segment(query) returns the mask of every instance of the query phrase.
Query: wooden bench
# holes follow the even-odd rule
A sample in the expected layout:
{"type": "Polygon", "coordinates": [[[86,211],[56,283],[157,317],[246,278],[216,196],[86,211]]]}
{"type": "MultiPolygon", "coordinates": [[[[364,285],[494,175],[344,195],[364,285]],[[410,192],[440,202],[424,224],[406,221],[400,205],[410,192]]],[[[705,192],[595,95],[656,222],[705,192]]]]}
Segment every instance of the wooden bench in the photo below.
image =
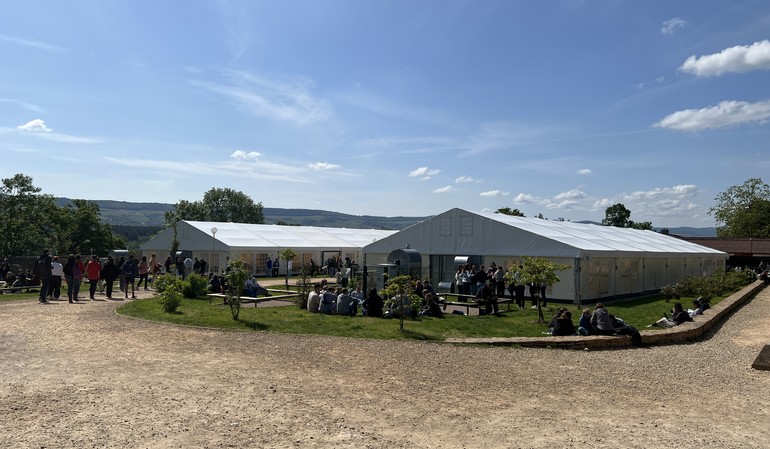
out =
{"type": "Polygon", "coordinates": [[[30,293],[32,289],[39,289],[40,285],[35,286],[31,286],[13,287],[6,287],[0,288],[0,294],[11,294],[22,293],[26,289],[26,293],[30,293]]]}
{"type": "MultiPolygon", "coordinates": [[[[270,292],[284,293],[276,295],[271,293],[270,296],[255,297],[245,296],[240,296],[241,303],[254,303],[256,308],[258,303],[274,300],[285,301],[290,301],[297,297],[297,292],[289,292],[281,290],[267,289],[270,292]]],[[[222,298],[223,304],[228,295],[221,293],[210,293],[206,295],[209,299],[210,305],[213,298],[222,298]]]]}
{"type": "MultiPolygon", "coordinates": [[[[486,304],[481,303],[476,303],[474,299],[470,299],[466,302],[454,301],[442,301],[439,303],[443,306],[445,305],[447,306],[466,307],[466,315],[469,315],[470,308],[474,308],[478,309],[482,308],[486,308],[486,304]]],[[[507,305],[507,311],[511,311],[511,304],[515,303],[515,299],[509,298],[497,299],[498,306],[505,304],[507,305]]],[[[471,298],[473,298],[468,295],[463,295],[471,298]]]]}

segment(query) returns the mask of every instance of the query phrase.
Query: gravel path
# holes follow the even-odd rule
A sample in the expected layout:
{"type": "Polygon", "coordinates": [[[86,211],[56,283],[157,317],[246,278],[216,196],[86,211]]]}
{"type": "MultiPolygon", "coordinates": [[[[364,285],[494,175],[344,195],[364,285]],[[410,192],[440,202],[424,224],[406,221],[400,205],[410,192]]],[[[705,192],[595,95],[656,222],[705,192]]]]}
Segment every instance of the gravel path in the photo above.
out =
{"type": "Polygon", "coordinates": [[[380,341],[313,336],[211,331],[144,322],[114,315],[116,302],[41,305],[31,301],[0,302],[0,448],[260,448],[264,447],[467,448],[499,447],[514,448],[734,448],[769,447],[767,432],[770,427],[770,372],[752,370],[750,366],[760,349],[770,342],[770,289],[766,289],[698,343],[637,349],[582,351],[467,347],[433,343],[380,341]]]}

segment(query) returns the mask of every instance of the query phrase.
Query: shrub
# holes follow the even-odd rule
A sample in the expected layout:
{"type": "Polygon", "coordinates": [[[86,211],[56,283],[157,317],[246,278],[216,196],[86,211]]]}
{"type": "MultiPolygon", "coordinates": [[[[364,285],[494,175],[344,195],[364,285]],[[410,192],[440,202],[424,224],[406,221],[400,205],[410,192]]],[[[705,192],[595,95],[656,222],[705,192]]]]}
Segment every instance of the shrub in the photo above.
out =
{"type": "Polygon", "coordinates": [[[172,274],[167,273],[156,278],[153,283],[153,287],[158,294],[162,294],[169,286],[176,286],[180,291],[182,287],[182,281],[178,277],[172,274]]]}
{"type": "Polygon", "coordinates": [[[164,312],[169,313],[175,313],[180,305],[181,304],[182,296],[178,288],[178,283],[173,285],[168,285],[160,296],[160,301],[163,308],[164,312]]]}
{"type": "Polygon", "coordinates": [[[672,286],[668,285],[661,288],[660,292],[668,299],[674,297],[678,299],[682,297],[696,297],[701,296],[710,299],[740,290],[744,286],[749,284],[753,281],[753,277],[747,277],[744,273],[738,272],[727,272],[723,270],[716,270],[711,275],[703,277],[688,277],[672,286]]]}
{"type": "Polygon", "coordinates": [[[183,283],[182,293],[185,298],[195,299],[206,295],[208,283],[206,278],[198,274],[191,273],[183,283]]]}

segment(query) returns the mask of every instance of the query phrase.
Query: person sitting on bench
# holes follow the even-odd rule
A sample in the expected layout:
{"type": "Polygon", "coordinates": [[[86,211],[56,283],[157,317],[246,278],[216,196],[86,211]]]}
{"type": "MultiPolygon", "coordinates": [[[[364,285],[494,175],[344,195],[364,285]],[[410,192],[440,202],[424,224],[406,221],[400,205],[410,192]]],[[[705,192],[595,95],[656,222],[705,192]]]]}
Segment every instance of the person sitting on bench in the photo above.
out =
{"type": "Polygon", "coordinates": [[[499,313],[498,303],[498,299],[495,293],[495,288],[492,284],[493,281],[487,281],[477,292],[475,301],[479,306],[484,305],[486,313],[488,314],[492,313],[497,314],[499,313]]]}

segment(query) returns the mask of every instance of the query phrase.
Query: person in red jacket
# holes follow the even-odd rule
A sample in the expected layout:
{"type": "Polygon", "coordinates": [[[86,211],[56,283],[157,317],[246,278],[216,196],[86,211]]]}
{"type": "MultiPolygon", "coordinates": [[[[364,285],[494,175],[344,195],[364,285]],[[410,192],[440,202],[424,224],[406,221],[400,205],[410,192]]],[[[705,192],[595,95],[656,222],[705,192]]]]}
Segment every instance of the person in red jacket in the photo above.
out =
{"type": "Polygon", "coordinates": [[[86,275],[89,281],[89,285],[90,299],[95,301],[95,294],[98,282],[101,276],[101,265],[99,261],[98,256],[94,255],[88,263],[86,267],[86,275]]]}

